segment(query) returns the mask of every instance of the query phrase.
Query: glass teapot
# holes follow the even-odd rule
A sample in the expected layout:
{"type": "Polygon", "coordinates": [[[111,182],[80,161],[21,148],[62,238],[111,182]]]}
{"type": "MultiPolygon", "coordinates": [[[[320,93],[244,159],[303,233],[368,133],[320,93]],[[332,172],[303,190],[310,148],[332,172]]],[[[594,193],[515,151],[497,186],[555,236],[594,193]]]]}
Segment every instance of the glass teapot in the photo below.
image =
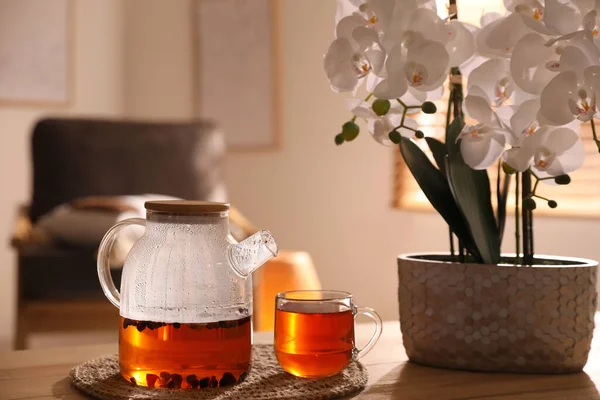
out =
{"type": "Polygon", "coordinates": [[[151,387],[180,388],[198,388],[224,386],[239,382],[245,378],[250,365],[251,343],[252,286],[250,274],[269,259],[277,255],[278,247],[269,231],[260,231],[238,244],[229,234],[228,223],[229,204],[189,201],[151,201],[145,203],[148,218],[123,220],[108,231],[101,242],[98,254],[98,274],[104,294],[120,310],[119,361],[122,376],[134,384],[151,387]],[[144,235],[136,242],[127,256],[122,272],[121,291],[117,291],[110,274],[110,261],[111,249],[120,231],[129,225],[141,225],[146,227],[144,235]]]}

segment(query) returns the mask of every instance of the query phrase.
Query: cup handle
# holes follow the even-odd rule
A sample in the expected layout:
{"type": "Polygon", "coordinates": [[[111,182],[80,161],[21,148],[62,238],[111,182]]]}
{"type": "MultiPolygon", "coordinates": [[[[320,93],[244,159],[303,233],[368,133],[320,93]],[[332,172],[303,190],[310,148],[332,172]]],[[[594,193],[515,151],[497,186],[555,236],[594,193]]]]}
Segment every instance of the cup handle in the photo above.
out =
{"type": "Polygon", "coordinates": [[[113,226],[104,236],[99,247],[97,259],[97,266],[98,274],[101,286],[105,295],[112,304],[118,308],[120,308],[120,295],[114,284],[110,271],[110,256],[111,250],[119,232],[124,228],[131,225],[135,225],[146,226],[146,220],[139,218],[130,218],[122,221],[113,226]]]}
{"type": "Polygon", "coordinates": [[[373,335],[365,346],[361,349],[355,348],[354,355],[354,360],[358,360],[364,356],[372,349],[379,339],[382,333],[383,326],[382,319],[376,311],[371,308],[365,307],[355,307],[354,318],[359,315],[364,315],[369,317],[374,320],[375,324],[376,324],[375,331],[373,335]]]}

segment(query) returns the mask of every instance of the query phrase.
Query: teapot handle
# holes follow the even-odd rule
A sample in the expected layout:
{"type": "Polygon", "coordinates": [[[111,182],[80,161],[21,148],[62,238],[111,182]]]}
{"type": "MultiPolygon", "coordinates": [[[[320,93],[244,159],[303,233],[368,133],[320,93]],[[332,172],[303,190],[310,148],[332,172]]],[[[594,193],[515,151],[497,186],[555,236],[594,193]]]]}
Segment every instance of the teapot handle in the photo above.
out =
{"type": "Polygon", "coordinates": [[[98,252],[97,265],[98,274],[101,286],[105,295],[112,304],[119,308],[120,308],[120,295],[112,279],[110,271],[110,257],[112,248],[120,231],[127,226],[134,225],[146,226],[146,220],[141,218],[130,218],[122,221],[110,228],[101,241],[98,252]]]}

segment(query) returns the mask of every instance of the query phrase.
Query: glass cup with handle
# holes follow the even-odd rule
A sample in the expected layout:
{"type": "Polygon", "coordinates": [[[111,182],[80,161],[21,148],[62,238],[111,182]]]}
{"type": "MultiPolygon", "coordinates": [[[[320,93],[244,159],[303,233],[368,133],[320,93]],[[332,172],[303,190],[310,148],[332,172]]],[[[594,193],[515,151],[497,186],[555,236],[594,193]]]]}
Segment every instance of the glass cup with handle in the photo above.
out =
{"type": "Polygon", "coordinates": [[[341,291],[321,290],[303,290],[280,293],[276,296],[275,331],[274,347],[278,362],[285,371],[296,376],[306,378],[321,378],[338,374],[354,360],[358,360],[369,352],[377,342],[382,332],[382,319],[373,309],[355,306],[351,293],[341,291]],[[358,349],[355,344],[354,318],[362,314],[371,318],[376,322],[375,332],[367,344],[362,349],[358,349]]]}

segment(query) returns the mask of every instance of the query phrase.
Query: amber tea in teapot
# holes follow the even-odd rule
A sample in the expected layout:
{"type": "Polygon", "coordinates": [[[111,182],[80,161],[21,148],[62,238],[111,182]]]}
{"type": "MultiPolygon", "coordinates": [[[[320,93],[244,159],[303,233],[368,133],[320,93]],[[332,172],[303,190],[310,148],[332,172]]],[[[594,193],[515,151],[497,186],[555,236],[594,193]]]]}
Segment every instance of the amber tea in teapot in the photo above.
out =
{"type": "Polygon", "coordinates": [[[160,323],[148,321],[138,321],[122,318],[119,339],[120,366],[122,375],[133,383],[155,388],[199,388],[225,386],[244,380],[250,365],[251,347],[251,329],[250,316],[235,320],[193,324],[169,323],[160,323]]]}
{"type": "Polygon", "coordinates": [[[155,201],[146,203],[147,219],[125,220],[109,230],[101,243],[98,258],[98,273],[105,294],[114,305],[120,308],[119,363],[122,376],[133,384],[156,388],[188,388],[197,389],[230,385],[244,380],[250,366],[251,344],[252,285],[250,274],[266,261],[277,254],[277,245],[269,232],[261,231],[240,243],[234,241],[228,230],[228,204],[184,201],[155,201]],[[120,292],[115,288],[110,275],[110,250],[120,230],[132,224],[143,225],[147,229],[130,251],[124,265],[120,292]]]}

